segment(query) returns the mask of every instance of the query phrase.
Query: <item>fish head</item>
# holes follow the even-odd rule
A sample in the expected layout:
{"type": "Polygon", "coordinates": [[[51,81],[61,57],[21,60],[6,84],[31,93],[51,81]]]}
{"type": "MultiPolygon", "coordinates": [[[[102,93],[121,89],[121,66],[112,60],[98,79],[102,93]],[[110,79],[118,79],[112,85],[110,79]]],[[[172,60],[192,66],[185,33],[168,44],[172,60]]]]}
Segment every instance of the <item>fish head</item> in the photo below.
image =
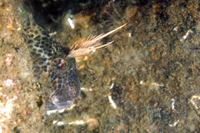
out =
{"type": "Polygon", "coordinates": [[[80,83],[77,72],[75,59],[73,58],[57,58],[52,61],[50,70],[51,84],[51,92],[49,96],[50,100],[50,104],[49,102],[48,105],[49,110],[56,109],[63,109],[70,106],[74,103],[74,99],[75,99],[79,96],[80,92],[80,83]]]}

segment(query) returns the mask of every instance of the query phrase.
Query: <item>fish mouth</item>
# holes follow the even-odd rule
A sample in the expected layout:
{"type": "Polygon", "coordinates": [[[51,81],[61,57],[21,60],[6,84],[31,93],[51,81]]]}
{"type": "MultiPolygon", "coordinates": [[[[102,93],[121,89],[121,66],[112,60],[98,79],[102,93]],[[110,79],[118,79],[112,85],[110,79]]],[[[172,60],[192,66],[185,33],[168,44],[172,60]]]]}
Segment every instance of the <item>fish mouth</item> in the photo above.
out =
{"type": "MultiPolygon", "coordinates": [[[[72,102],[68,102],[71,101],[76,98],[77,98],[80,93],[80,89],[78,85],[78,87],[74,85],[68,83],[69,80],[66,80],[65,84],[63,84],[59,82],[58,83],[58,85],[57,83],[55,87],[55,85],[53,86],[55,91],[52,93],[51,97],[52,103],[59,106],[63,106],[64,104],[68,104],[67,105],[71,103],[72,102]]],[[[58,81],[60,80],[56,80],[58,81]]]]}
{"type": "Polygon", "coordinates": [[[75,100],[68,100],[70,101],[60,102],[56,104],[54,103],[49,104],[51,103],[49,103],[47,107],[49,111],[50,110],[59,110],[64,109],[73,105],[74,101],[75,100]]]}

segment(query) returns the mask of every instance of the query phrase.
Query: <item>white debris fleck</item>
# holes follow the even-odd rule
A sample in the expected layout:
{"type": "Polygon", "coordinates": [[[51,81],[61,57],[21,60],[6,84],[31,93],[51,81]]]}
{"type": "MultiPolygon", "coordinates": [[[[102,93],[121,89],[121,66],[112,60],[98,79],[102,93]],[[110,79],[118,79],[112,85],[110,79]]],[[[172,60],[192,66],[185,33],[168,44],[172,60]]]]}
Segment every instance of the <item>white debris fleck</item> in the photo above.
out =
{"type": "Polygon", "coordinates": [[[50,36],[53,36],[57,34],[56,30],[55,32],[49,33],[50,36]]]}
{"type": "Polygon", "coordinates": [[[64,122],[55,120],[54,119],[53,124],[56,124],[57,126],[61,126],[65,124],[64,122]]]}
{"type": "Polygon", "coordinates": [[[75,27],[73,20],[70,18],[67,19],[72,29],[76,28],[75,27]]]}
{"type": "Polygon", "coordinates": [[[172,102],[171,106],[173,111],[177,111],[175,109],[175,99],[172,99],[172,102]]]}
{"type": "Polygon", "coordinates": [[[144,82],[142,81],[140,81],[141,86],[144,82]]]}
{"type": "Polygon", "coordinates": [[[164,87],[164,84],[163,83],[159,83],[154,82],[150,83],[149,87],[151,88],[149,89],[153,89],[157,90],[161,87],[164,87]]]}
{"type": "Polygon", "coordinates": [[[73,121],[67,124],[72,125],[84,125],[85,123],[85,121],[81,120],[76,120],[78,121],[73,121]]]}
{"type": "Polygon", "coordinates": [[[165,85],[161,84],[163,83],[159,84],[155,82],[150,85],[158,86],[161,87],[159,86],[163,87],[165,85]]]}
{"type": "Polygon", "coordinates": [[[58,113],[62,113],[66,110],[64,109],[59,109],[61,110],[55,109],[57,110],[49,110],[47,111],[47,115],[51,115],[50,114],[58,112],[58,113]]]}
{"type": "Polygon", "coordinates": [[[41,87],[40,83],[36,82],[38,83],[36,83],[39,88],[41,87]]]}
{"type": "Polygon", "coordinates": [[[174,29],[173,27],[173,31],[176,31],[177,33],[178,29],[178,27],[177,25],[174,29]]]}
{"type": "Polygon", "coordinates": [[[111,95],[108,96],[109,102],[110,102],[112,107],[115,109],[117,108],[117,106],[113,100],[112,99],[111,95]]]}
{"type": "Polygon", "coordinates": [[[178,120],[172,124],[167,124],[171,127],[176,127],[179,122],[179,120],[178,120]]]}
{"type": "Polygon", "coordinates": [[[129,33],[128,36],[131,37],[132,37],[132,33],[129,33]]]}
{"type": "Polygon", "coordinates": [[[14,87],[15,85],[15,84],[12,79],[7,79],[3,81],[3,85],[9,87],[14,87]]]}
{"type": "Polygon", "coordinates": [[[188,30],[186,34],[184,35],[182,39],[179,40],[182,42],[187,38],[190,33],[194,33],[193,32],[192,30],[188,30]]]}
{"type": "Polygon", "coordinates": [[[12,62],[13,58],[13,54],[11,53],[7,53],[6,56],[6,66],[10,66],[12,62]]]}
{"type": "Polygon", "coordinates": [[[68,124],[69,125],[82,125],[86,124],[86,122],[82,120],[78,120],[70,122],[66,122],[55,120],[53,122],[54,125],[60,126],[68,124]]]}
{"type": "Polygon", "coordinates": [[[200,109],[200,96],[197,95],[193,95],[190,100],[190,101],[195,108],[195,109],[199,110],[197,109],[200,109]]]}
{"type": "Polygon", "coordinates": [[[114,83],[112,83],[112,86],[111,84],[110,88],[111,90],[114,86],[114,83]]]}
{"type": "Polygon", "coordinates": [[[89,88],[87,88],[81,87],[81,90],[84,91],[93,91],[93,89],[89,88]]]}

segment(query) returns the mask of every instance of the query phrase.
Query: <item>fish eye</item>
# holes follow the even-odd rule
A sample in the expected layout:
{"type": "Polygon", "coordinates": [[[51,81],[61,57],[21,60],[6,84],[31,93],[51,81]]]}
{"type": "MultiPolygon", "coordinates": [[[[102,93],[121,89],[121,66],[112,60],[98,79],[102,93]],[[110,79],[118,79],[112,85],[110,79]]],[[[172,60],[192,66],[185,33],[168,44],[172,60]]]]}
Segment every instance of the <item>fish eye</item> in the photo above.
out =
{"type": "Polygon", "coordinates": [[[64,70],[66,68],[67,64],[66,60],[65,60],[61,58],[55,58],[57,59],[53,60],[52,65],[53,69],[56,70],[64,70]]]}

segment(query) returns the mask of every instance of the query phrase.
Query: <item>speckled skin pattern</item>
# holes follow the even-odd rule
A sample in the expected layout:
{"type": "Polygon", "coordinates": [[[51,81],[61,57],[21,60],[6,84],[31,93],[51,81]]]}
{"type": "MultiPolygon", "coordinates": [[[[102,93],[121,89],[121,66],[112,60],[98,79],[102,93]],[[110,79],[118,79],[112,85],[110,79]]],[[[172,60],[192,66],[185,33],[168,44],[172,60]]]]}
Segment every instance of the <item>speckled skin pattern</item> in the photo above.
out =
{"type": "Polygon", "coordinates": [[[39,82],[41,77],[40,76],[43,72],[47,72],[50,83],[49,84],[47,95],[44,96],[45,100],[45,106],[48,110],[61,109],[65,108],[73,104],[74,99],[80,94],[80,82],[78,78],[75,59],[67,57],[68,53],[69,53],[69,49],[65,48],[58,43],[51,37],[49,35],[45,30],[35,23],[31,16],[29,15],[27,20],[25,21],[22,32],[22,36],[24,40],[24,41],[27,45],[30,52],[30,55],[33,61],[33,68],[34,76],[39,82]]]}

